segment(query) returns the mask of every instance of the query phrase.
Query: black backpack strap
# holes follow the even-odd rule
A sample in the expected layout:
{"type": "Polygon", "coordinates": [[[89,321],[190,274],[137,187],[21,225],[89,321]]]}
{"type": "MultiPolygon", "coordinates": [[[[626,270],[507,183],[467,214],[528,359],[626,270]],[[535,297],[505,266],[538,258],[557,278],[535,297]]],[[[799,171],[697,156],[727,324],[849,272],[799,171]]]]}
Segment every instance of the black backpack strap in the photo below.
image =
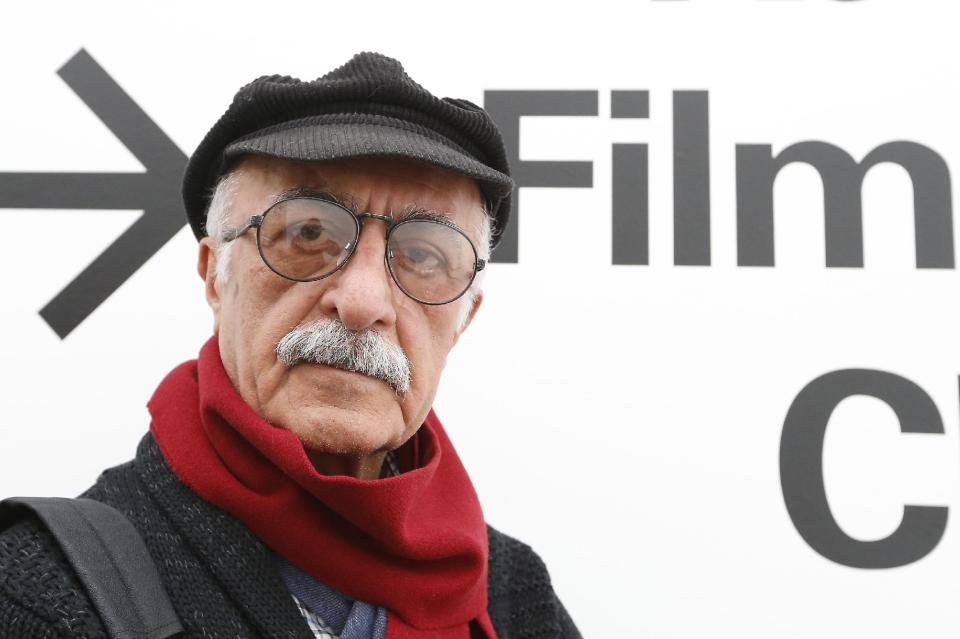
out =
{"type": "Polygon", "coordinates": [[[111,639],[166,639],[184,630],[164,589],[155,565],[140,535],[127,518],[114,508],[91,499],[16,497],[0,501],[0,531],[6,528],[26,514],[34,513],[55,537],[97,611],[111,639]]]}

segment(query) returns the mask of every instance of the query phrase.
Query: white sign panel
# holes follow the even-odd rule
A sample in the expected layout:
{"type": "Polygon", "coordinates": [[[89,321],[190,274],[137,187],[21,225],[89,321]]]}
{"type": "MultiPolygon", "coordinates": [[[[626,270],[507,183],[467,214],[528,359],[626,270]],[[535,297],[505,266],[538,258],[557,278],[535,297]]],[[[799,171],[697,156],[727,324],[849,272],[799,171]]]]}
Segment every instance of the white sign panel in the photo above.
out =
{"type": "Polygon", "coordinates": [[[194,356],[213,329],[178,191],[183,163],[241,85],[260,75],[279,73],[312,80],[366,49],[398,57],[412,77],[432,91],[485,104],[505,131],[519,188],[512,230],[489,268],[481,312],[451,355],[435,406],[468,468],[490,524],[532,545],[549,566],[556,590],[586,637],[955,637],[960,630],[960,535],[951,523],[960,503],[960,339],[953,172],[960,158],[957,11],[953,2],[873,0],[638,0],[630,4],[533,5],[495,0],[482,5],[279,2],[268,3],[9,3],[3,7],[0,191],[3,365],[0,369],[0,494],[79,494],[105,468],[128,460],[149,425],[145,403],[168,370],[194,356]]]}

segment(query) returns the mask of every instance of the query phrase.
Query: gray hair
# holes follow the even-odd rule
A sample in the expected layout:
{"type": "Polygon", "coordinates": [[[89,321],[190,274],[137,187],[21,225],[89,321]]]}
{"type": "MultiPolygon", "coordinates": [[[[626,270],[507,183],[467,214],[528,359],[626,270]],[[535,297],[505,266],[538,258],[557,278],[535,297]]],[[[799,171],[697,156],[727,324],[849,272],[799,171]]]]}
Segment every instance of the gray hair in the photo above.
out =
{"type": "MultiPolygon", "coordinates": [[[[230,258],[233,242],[224,242],[227,231],[231,229],[230,216],[233,200],[238,188],[240,180],[237,171],[230,171],[218,181],[207,209],[205,227],[207,235],[214,240],[217,261],[215,275],[216,279],[226,282],[229,278],[230,268],[230,258]]],[[[482,290],[482,284],[486,271],[478,272],[470,288],[456,303],[460,304],[457,317],[457,332],[463,331],[476,299],[482,290]]],[[[478,257],[488,262],[490,257],[492,237],[492,219],[485,204],[481,209],[482,219],[476,230],[479,238],[478,257]]]]}
{"type": "Polygon", "coordinates": [[[217,261],[215,275],[217,279],[226,282],[229,277],[230,254],[233,242],[223,242],[230,227],[230,212],[240,179],[236,171],[231,171],[220,179],[215,188],[206,213],[205,229],[208,236],[214,241],[217,261]]]}
{"type": "Polygon", "coordinates": [[[380,332],[370,329],[356,331],[348,329],[338,319],[323,318],[298,325],[279,341],[276,350],[278,361],[289,367],[304,362],[319,364],[359,373],[381,380],[390,386],[399,397],[403,397],[410,389],[412,366],[402,348],[390,342],[380,332]]]}

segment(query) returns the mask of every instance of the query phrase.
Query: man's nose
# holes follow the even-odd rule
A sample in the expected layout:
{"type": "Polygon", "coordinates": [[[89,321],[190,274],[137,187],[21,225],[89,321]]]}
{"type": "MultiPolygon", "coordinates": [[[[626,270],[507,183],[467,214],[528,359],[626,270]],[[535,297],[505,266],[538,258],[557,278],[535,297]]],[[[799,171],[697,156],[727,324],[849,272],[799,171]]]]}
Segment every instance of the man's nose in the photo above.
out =
{"type": "Polygon", "coordinates": [[[363,225],[356,249],[346,264],[330,278],[327,286],[320,299],[320,309],[326,316],[337,318],[350,330],[379,329],[392,326],[396,320],[393,285],[385,264],[385,237],[383,222],[366,219],[363,225]]]}

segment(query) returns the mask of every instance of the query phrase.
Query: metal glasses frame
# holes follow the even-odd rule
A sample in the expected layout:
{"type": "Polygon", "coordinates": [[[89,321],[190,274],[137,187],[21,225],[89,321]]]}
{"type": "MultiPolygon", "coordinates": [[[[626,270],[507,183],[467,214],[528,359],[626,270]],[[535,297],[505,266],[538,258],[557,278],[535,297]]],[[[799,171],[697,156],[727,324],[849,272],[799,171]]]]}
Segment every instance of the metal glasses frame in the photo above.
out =
{"type": "Polygon", "coordinates": [[[256,242],[259,255],[266,266],[277,275],[285,279],[298,282],[318,281],[331,276],[343,268],[350,260],[355,253],[364,220],[370,218],[386,222],[384,261],[392,279],[404,294],[418,302],[427,305],[443,305],[455,301],[464,295],[471,287],[478,272],[485,268],[486,260],[480,259],[473,243],[463,230],[456,225],[440,220],[416,218],[398,222],[389,216],[367,212],[358,214],[336,202],[325,198],[306,196],[282,198],[271,205],[261,214],[251,216],[245,225],[227,231],[221,241],[227,243],[234,241],[252,228],[256,228],[256,242]],[[261,230],[264,220],[271,210],[281,204],[293,200],[313,200],[337,207],[345,212],[353,219],[355,226],[354,238],[350,245],[347,255],[332,271],[321,276],[308,278],[296,278],[279,272],[264,256],[261,243],[261,230]],[[405,288],[394,273],[390,259],[390,237],[396,228],[409,223],[432,223],[442,225],[452,229],[464,237],[474,253],[474,268],[470,280],[458,295],[449,300],[441,302],[433,302],[420,299],[405,288]]]}

